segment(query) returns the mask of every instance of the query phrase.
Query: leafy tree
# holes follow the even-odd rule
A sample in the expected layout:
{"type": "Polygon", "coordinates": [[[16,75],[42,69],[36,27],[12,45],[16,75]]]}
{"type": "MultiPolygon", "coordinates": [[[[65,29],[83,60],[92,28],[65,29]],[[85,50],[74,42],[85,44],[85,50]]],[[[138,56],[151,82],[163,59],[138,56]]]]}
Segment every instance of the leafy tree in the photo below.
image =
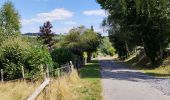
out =
{"type": "Polygon", "coordinates": [[[108,37],[103,37],[103,38],[98,48],[98,51],[103,54],[106,55],[114,56],[113,55],[115,54],[115,50],[112,46],[112,43],[110,42],[108,37]]]}
{"type": "Polygon", "coordinates": [[[84,26],[79,26],[81,27],[74,28],[70,30],[68,35],[65,37],[63,45],[65,47],[70,48],[73,53],[77,55],[82,56],[85,49],[84,48],[84,42],[82,38],[82,35],[86,29],[85,28],[84,26]]]}
{"type": "Polygon", "coordinates": [[[21,28],[20,21],[20,17],[18,13],[15,9],[12,3],[8,1],[8,2],[5,3],[0,10],[0,26],[1,36],[1,40],[2,40],[7,37],[10,36],[18,35],[20,32],[20,26],[21,28]]]}
{"type": "Polygon", "coordinates": [[[93,30],[88,29],[83,26],[79,26],[81,27],[74,28],[70,30],[69,35],[68,34],[65,38],[65,43],[64,43],[66,47],[70,48],[76,55],[83,56],[83,52],[87,52],[89,62],[91,58],[91,54],[96,51],[98,46],[99,46],[100,42],[100,35],[98,33],[91,31],[93,30]]]}
{"type": "Polygon", "coordinates": [[[90,62],[91,61],[91,57],[93,52],[97,51],[97,49],[101,41],[101,37],[98,33],[94,32],[92,31],[94,30],[86,30],[82,35],[83,40],[84,44],[84,48],[87,53],[87,62],[90,62]]]}
{"type": "Polygon", "coordinates": [[[136,45],[136,46],[140,45],[144,46],[144,49],[147,56],[150,60],[153,65],[155,65],[158,61],[162,59],[163,56],[162,56],[168,42],[169,32],[169,0],[113,0],[97,0],[100,5],[101,5],[103,9],[107,10],[110,15],[104,20],[104,25],[108,27],[108,30],[111,35],[111,40],[114,40],[114,44],[118,46],[120,42],[116,42],[116,40],[120,41],[123,40],[122,42],[122,46],[120,46],[120,50],[118,48],[118,52],[119,51],[124,50],[122,49],[126,47],[126,51],[128,51],[129,47],[131,48],[136,45]],[[117,33],[116,36],[112,34],[117,33]]]}
{"type": "Polygon", "coordinates": [[[52,24],[48,21],[46,22],[45,22],[43,26],[40,27],[40,31],[41,35],[40,33],[39,38],[43,40],[43,44],[47,46],[50,52],[52,50],[54,43],[54,39],[53,41],[54,34],[51,29],[53,28],[52,24]]]}

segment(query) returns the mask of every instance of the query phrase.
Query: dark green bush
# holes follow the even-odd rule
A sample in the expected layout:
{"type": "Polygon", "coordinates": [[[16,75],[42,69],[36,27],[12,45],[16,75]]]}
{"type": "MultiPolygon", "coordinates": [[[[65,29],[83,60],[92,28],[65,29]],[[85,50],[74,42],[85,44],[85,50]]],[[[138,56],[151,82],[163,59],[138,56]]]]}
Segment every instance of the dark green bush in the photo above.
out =
{"type": "Polygon", "coordinates": [[[44,50],[37,46],[36,47],[31,45],[29,42],[23,40],[22,38],[18,37],[16,38],[11,38],[7,40],[4,41],[1,46],[0,53],[0,59],[1,67],[4,71],[4,75],[5,79],[10,79],[21,78],[22,76],[21,66],[23,66],[25,71],[25,75],[27,76],[27,75],[31,76],[39,74],[41,70],[43,69],[39,66],[47,64],[51,67],[52,67],[52,60],[50,54],[45,50],[44,50]]]}
{"type": "Polygon", "coordinates": [[[26,42],[25,42],[18,38],[12,38],[7,40],[6,40],[2,43],[0,51],[0,57],[1,67],[4,71],[5,78],[12,79],[16,78],[21,77],[22,73],[21,75],[21,66],[23,66],[23,63],[25,59],[25,56],[29,48],[29,44],[26,42]]]}
{"type": "Polygon", "coordinates": [[[60,48],[53,50],[53,52],[51,54],[53,61],[61,65],[62,64],[66,63],[70,61],[73,61],[74,55],[69,49],[65,48],[60,48]]]}
{"type": "Polygon", "coordinates": [[[53,68],[53,64],[51,56],[48,51],[42,49],[38,47],[31,47],[29,51],[28,50],[28,54],[26,58],[24,63],[27,75],[30,76],[36,75],[36,76],[41,74],[42,73],[42,69],[45,69],[45,67],[47,64],[50,69],[53,68]],[[41,67],[44,66],[43,68],[41,67]]]}

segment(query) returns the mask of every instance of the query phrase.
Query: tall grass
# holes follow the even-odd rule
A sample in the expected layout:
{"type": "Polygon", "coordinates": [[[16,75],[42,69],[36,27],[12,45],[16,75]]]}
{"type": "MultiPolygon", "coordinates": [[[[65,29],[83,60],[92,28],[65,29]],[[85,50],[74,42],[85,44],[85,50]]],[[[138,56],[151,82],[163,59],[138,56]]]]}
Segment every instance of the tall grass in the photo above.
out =
{"type": "MultiPolygon", "coordinates": [[[[79,78],[78,72],[74,70],[73,72],[60,78],[52,79],[51,80],[50,84],[44,90],[36,99],[37,100],[100,100],[102,99],[101,94],[101,90],[99,69],[97,68],[99,68],[98,64],[94,63],[96,64],[88,64],[80,73],[82,77],[83,78],[79,78]],[[92,72],[96,72],[93,74],[89,74],[92,72]],[[82,76],[83,74],[86,76],[82,76]]],[[[0,100],[26,100],[36,89],[42,82],[30,83],[28,83],[19,81],[17,82],[0,83],[0,100]]]]}
{"type": "Polygon", "coordinates": [[[0,99],[3,100],[25,100],[34,90],[40,83],[41,82],[37,82],[33,84],[32,83],[28,83],[21,81],[17,81],[19,82],[14,82],[0,83],[0,99]]]}
{"type": "MultiPolygon", "coordinates": [[[[74,100],[76,97],[73,92],[74,87],[75,87],[79,80],[79,77],[76,71],[74,71],[68,75],[64,76],[60,78],[55,79],[51,79],[51,82],[49,86],[47,86],[45,90],[38,96],[37,100],[74,100]]],[[[18,82],[8,82],[0,83],[0,100],[26,100],[36,89],[42,82],[38,81],[33,83],[29,82],[29,83],[21,81],[16,81],[18,82]]]]}
{"type": "Polygon", "coordinates": [[[77,97],[75,92],[77,91],[74,91],[74,87],[75,89],[77,85],[78,87],[79,81],[79,77],[76,71],[74,71],[70,74],[57,79],[52,79],[50,84],[44,91],[37,99],[38,100],[75,100],[77,97]]]}

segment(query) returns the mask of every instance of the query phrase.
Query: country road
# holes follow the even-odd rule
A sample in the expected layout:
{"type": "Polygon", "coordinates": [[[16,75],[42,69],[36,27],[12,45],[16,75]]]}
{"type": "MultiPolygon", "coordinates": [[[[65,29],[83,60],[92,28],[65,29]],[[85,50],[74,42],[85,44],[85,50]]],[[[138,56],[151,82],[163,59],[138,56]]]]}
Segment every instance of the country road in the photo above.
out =
{"type": "Polygon", "coordinates": [[[135,70],[131,70],[129,69],[124,65],[119,64],[115,62],[110,58],[102,58],[98,60],[100,60],[101,72],[102,78],[103,94],[104,100],[170,100],[170,79],[155,78],[151,76],[149,76],[139,71],[135,70]]]}

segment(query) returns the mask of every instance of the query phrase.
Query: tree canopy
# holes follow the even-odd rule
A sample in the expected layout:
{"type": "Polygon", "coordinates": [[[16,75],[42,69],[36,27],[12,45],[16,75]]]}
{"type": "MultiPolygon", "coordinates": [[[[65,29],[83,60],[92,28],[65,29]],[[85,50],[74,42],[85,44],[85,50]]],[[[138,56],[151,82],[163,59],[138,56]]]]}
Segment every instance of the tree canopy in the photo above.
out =
{"type": "Polygon", "coordinates": [[[46,22],[45,22],[43,26],[40,27],[40,33],[39,38],[42,39],[43,43],[43,44],[47,46],[49,50],[51,50],[54,44],[54,39],[53,41],[54,34],[51,29],[52,28],[53,28],[52,24],[48,21],[46,22]]]}
{"type": "Polygon", "coordinates": [[[83,56],[81,55],[83,55],[83,51],[84,52],[90,53],[89,54],[90,57],[91,53],[97,51],[97,47],[99,46],[100,42],[100,40],[101,36],[97,33],[90,29],[85,28],[84,26],[79,26],[81,27],[74,28],[70,30],[69,34],[65,37],[65,41],[64,46],[65,46],[71,49],[75,54],[83,56]]]}
{"type": "Polygon", "coordinates": [[[126,55],[129,50],[134,47],[137,46],[143,46],[145,51],[145,53],[150,60],[153,65],[159,60],[161,60],[163,56],[163,53],[168,43],[168,38],[170,34],[169,29],[169,13],[170,6],[169,5],[169,0],[97,0],[97,1],[101,6],[104,9],[109,13],[109,15],[103,22],[103,26],[106,26],[108,30],[110,37],[110,38],[114,43],[115,49],[119,52],[119,56],[121,56],[126,55]],[[124,52],[123,54],[120,52],[124,52]]]}
{"type": "Polygon", "coordinates": [[[19,34],[21,25],[20,24],[20,16],[16,10],[15,9],[12,3],[10,2],[6,2],[2,7],[1,9],[0,7],[0,27],[1,33],[2,35],[0,36],[8,36],[15,35],[19,34]]]}

